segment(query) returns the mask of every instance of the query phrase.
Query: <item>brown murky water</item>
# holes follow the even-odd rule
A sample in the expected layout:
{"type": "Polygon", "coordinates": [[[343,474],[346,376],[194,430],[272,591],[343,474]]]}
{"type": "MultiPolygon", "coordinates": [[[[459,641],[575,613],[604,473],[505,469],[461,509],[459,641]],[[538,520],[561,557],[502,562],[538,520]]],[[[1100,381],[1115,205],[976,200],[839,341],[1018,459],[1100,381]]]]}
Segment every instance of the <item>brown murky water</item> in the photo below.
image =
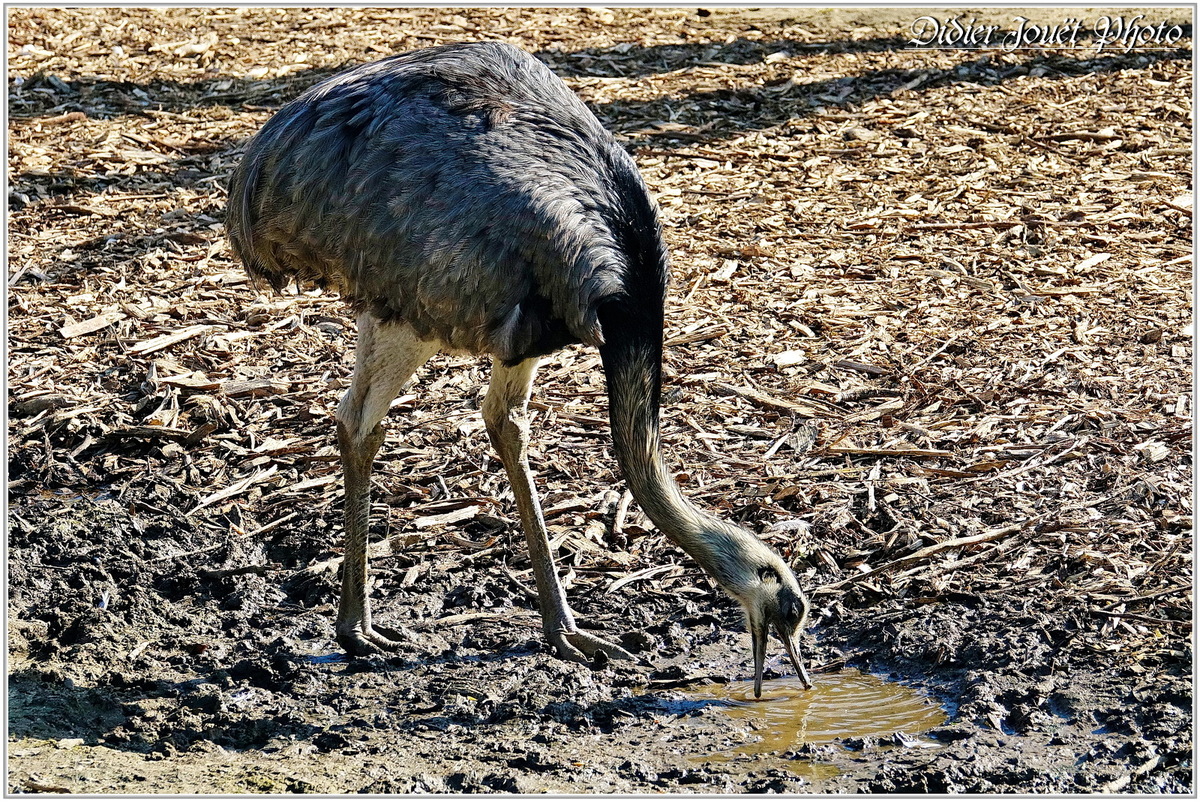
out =
{"type": "Polygon", "coordinates": [[[732,718],[750,721],[758,740],[703,759],[732,758],[788,750],[803,744],[822,744],[846,737],[867,737],[888,738],[899,731],[913,737],[943,723],[947,715],[935,701],[913,689],[851,669],[814,677],[814,688],[805,690],[794,677],[764,682],[762,699],[755,700],[750,681],[695,687],[688,692],[695,698],[719,700],[726,703],[724,709],[732,718]]]}

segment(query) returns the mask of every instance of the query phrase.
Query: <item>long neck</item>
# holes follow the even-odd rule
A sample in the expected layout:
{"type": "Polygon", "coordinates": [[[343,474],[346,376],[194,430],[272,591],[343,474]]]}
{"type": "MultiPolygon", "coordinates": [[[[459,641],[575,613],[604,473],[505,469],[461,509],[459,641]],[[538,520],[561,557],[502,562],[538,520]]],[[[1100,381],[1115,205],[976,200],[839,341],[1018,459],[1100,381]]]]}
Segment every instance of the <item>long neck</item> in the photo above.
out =
{"type": "Polygon", "coordinates": [[[600,351],[608,386],[611,427],[617,459],[634,497],[659,530],[696,560],[709,574],[728,587],[731,581],[728,569],[741,553],[762,545],[752,535],[704,513],[686,500],[664,464],[660,446],[659,423],[663,324],[661,306],[634,304],[628,300],[606,305],[600,312],[605,339],[600,351]]]}

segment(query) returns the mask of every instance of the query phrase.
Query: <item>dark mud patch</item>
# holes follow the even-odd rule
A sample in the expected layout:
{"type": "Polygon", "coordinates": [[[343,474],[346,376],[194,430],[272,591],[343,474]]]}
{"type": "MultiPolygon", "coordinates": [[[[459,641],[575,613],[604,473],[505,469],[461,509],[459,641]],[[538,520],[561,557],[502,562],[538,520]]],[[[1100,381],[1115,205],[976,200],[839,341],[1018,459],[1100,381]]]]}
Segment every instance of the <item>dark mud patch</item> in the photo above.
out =
{"type": "MultiPolygon", "coordinates": [[[[1191,694],[1184,657],[1097,662],[1106,645],[1094,630],[1070,623],[1068,602],[1052,612],[1008,596],[926,606],[845,610],[843,620],[821,628],[811,657],[815,665],[845,662],[932,693],[953,718],[926,733],[940,748],[930,749],[901,732],[839,738],[826,745],[763,739],[752,721],[732,719],[722,701],[691,692],[690,681],[746,679],[746,643],[735,611],[712,595],[717,610],[691,615],[655,597],[585,594],[578,605],[590,618],[642,648],[654,669],[620,662],[595,670],[555,659],[543,648],[526,600],[499,614],[433,632],[413,625],[404,654],[347,662],[332,643],[332,574],[318,592],[289,584],[280,545],[260,544],[252,551],[221,534],[133,513],[114,500],[74,498],[15,507],[10,542],[11,598],[9,709],[14,765],[9,788],[18,791],[51,781],[75,789],[133,792],[170,790],[440,792],[823,790],[880,792],[1093,791],[1108,788],[1150,792],[1184,792],[1191,778],[1191,694]],[[269,567],[261,572],[213,573],[247,561],[269,567]],[[83,754],[95,769],[71,774],[83,754]]],[[[382,620],[414,622],[412,610],[441,607],[460,585],[429,570],[400,596],[383,597],[382,620]]],[[[499,587],[487,565],[467,569],[473,587],[499,587]]],[[[436,562],[436,550],[411,559],[436,562]]]]}

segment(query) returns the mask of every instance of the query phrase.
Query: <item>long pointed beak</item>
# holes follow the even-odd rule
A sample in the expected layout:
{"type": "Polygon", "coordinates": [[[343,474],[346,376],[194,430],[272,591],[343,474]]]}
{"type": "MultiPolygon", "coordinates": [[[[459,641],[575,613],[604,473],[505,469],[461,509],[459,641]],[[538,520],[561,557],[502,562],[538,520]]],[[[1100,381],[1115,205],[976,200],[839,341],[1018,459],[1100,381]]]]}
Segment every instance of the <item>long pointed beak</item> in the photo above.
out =
{"type": "Polygon", "coordinates": [[[754,666],[754,694],[756,698],[761,698],[762,680],[769,634],[768,626],[764,623],[761,627],[752,627],[752,650],[754,666]]]}
{"type": "Polygon", "coordinates": [[[781,632],[779,634],[785,645],[789,657],[796,670],[799,679],[807,691],[813,687],[811,680],[801,659],[793,639],[781,632]]]}
{"type": "MultiPolygon", "coordinates": [[[[762,681],[769,635],[769,624],[764,622],[761,627],[752,628],[752,650],[754,665],[754,696],[761,699],[762,681]]],[[[801,683],[806,690],[811,689],[813,685],[794,640],[786,635],[780,628],[776,627],[776,632],[784,643],[787,653],[801,683]]]]}

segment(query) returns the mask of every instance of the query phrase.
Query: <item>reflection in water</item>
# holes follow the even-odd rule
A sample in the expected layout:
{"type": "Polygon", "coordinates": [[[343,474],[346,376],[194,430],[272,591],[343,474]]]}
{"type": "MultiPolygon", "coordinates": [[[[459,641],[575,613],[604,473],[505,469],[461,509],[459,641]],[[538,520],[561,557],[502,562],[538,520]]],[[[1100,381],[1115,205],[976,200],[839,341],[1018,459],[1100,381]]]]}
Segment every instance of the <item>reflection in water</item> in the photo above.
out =
{"type": "Polygon", "coordinates": [[[689,688],[688,693],[695,698],[720,700],[727,704],[722,709],[736,719],[749,720],[759,740],[707,758],[716,759],[788,750],[803,744],[822,744],[846,737],[872,737],[887,738],[899,731],[914,736],[939,725],[947,719],[944,711],[930,698],[912,689],[851,669],[814,677],[815,688],[806,691],[794,677],[764,682],[762,699],[754,700],[752,681],[689,688]]]}

